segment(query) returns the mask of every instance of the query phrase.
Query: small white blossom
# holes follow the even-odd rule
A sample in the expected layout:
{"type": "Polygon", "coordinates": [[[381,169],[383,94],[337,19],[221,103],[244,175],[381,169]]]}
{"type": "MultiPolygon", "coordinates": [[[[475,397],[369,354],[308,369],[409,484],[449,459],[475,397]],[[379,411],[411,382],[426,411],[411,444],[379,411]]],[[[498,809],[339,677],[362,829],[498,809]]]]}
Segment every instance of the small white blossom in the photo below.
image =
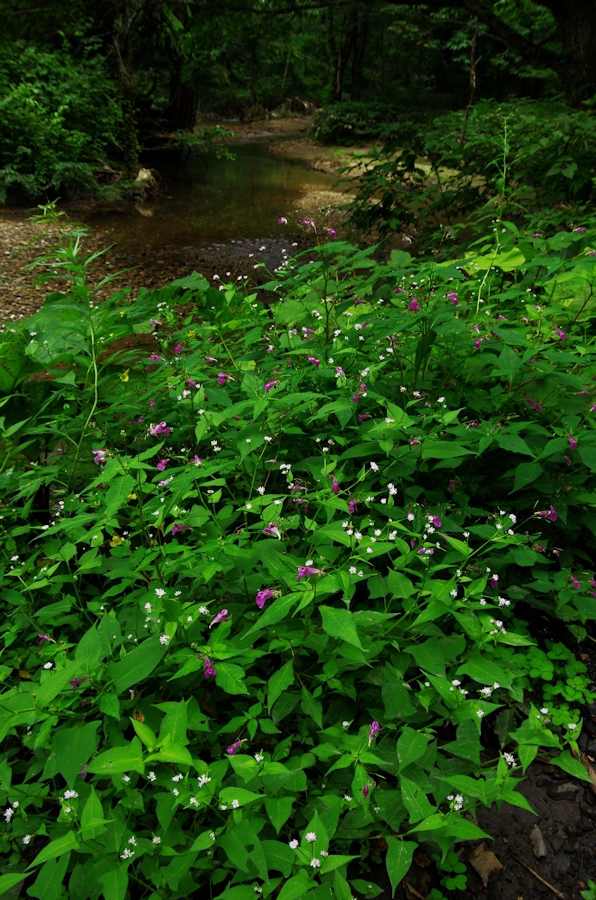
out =
{"type": "Polygon", "coordinates": [[[128,848],[126,848],[120,858],[124,860],[127,859],[131,858],[135,855],[134,851],[133,851],[128,848]]]}
{"type": "Polygon", "coordinates": [[[32,839],[32,835],[28,834],[27,834],[23,836],[22,841],[23,844],[28,845],[32,839]]]}
{"type": "Polygon", "coordinates": [[[152,843],[157,845],[161,843],[161,837],[157,836],[154,836],[152,839],[152,843]]]}
{"type": "Polygon", "coordinates": [[[154,771],[150,771],[147,775],[147,780],[151,781],[152,782],[156,780],[156,775],[154,771]]]}
{"type": "Polygon", "coordinates": [[[314,868],[319,868],[321,864],[319,859],[315,857],[310,860],[310,861],[309,865],[314,868]]]}
{"type": "Polygon", "coordinates": [[[308,832],[305,836],[305,840],[309,843],[315,842],[317,838],[316,833],[312,832],[308,832]]]}
{"type": "Polygon", "coordinates": [[[161,634],[159,640],[161,645],[168,645],[170,641],[170,637],[168,635],[163,634],[162,636],[161,634]]]}
{"type": "Polygon", "coordinates": [[[294,839],[289,842],[289,847],[292,849],[297,849],[299,845],[299,841],[296,839],[294,839]]]}

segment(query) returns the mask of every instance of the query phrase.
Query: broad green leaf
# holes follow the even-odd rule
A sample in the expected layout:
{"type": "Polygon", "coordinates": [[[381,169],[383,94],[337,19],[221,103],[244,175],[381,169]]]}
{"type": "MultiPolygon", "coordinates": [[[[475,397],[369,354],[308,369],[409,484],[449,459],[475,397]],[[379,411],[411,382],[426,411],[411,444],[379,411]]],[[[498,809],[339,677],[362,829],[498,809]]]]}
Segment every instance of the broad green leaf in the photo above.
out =
{"type": "Polygon", "coordinates": [[[108,665],[108,674],[112,681],[117,693],[121,693],[136,684],[147,678],[160,662],[168,646],[161,643],[158,635],[153,635],[131,651],[122,660],[108,665]]]}
{"type": "Polygon", "coordinates": [[[391,896],[394,896],[398,886],[407,873],[411,865],[414,852],[418,846],[415,842],[402,840],[388,835],[386,839],[388,846],[386,861],[387,872],[391,883],[391,896]]]}
{"type": "Polygon", "coordinates": [[[105,513],[105,518],[110,519],[118,512],[128,505],[128,495],[134,492],[136,485],[136,481],[134,477],[130,475],[126,475],[115,478],[112,482],[107,492],[105,499],[106,504],[105,513]]]}
{"type": "Polygon", "coordinates": [[[28,867],[29,869],[40,864],[60,857],[74,849],[78,848],[79,843],[75,832],[70,831],[60,837],[52,841],[42,850],[28,867]]]}
{"type": "Polygon", "coordinates": [[[84,841],[92,839],[105,832],[106,828],[104,821],[104,814],[101,802],[95,790],[92,785],[90,794],[83,808],[81,816],[81,836],[84,841]]]}
{"type": "Polygon", "coordinates": [[[227,693],[237,695],[244,694],[248,694],[249,692],[244,682],[244,670],[236,664],[220,662],[218,661],[216,667],[216,682],[219,687],[227,693]]]}
{"type": "Polygon", "coordinates": [[[81,726],[64,729],[56,732],[52,743],[52,747],[56,754],[57,764],[57,769],[63,776],[69,788],[72,788],[84,765],[88,761],[95,751],[97,746],[97,730],[101,723],[96,721],[81,726]]]}
{"type": "Polygon", "coordinates": [[[288,845],[287,843],[274,840],[263,840],[261,844],[266,860],[268,869],[280,872],[287,878],[291,875],[292,868],[296,858],[295,853],[288,845]]]}
{"type": "Polygon", "coordinates": [[[531,806],[527,799],[520,793],[514,790],[510,790],[504,791],[498,797],[511,805],[524,809],[536,815],[537,815],[536,811],[531,806]]]}
{"type": "Polygon", "coordinates": [[[87,771],[93,774],[104,776],[109,776],[117,774],[122,774],[129,771],[136,771],[143,775],[144,767],[140,741],[135,737],[132,742],[123,746],[115,747],[105,751],[88,764],[87,771]]]}
{"type": "Polygon", "coordinates": [[[187,747],[179,744],[173,744],[168,742],[161,746],[158,750],[147,757],[145,761],[147,763],[154,761],[173,763],[180,765],[192,765],[192,757],[187,747]]]}
{"type": "Polygon", "coordinates": [[[205,831],[196,838],[192,845],[190,849],[192,851],[201,851],[212,847],[214,843],[214,839],[211,837],[212,831],[205,831]]]}
{"type": "Polygon", "coordinates": [[[517,491],[528,485],[537,482],[543,473],[543,468],[536,462],[520,463],[514,470],[514,484],[512,493],[517,491]]]}
{"type": "Polygon", "coordinates": [[[29,876],[29,873],[25,872],[26,873],[11,873],[3,875],[0,875],[0,895],[5,893],[29,876]]]}
{"type": "Polygon", "coordinates": [[[302,597],[302,593],[291,593],[278,598],[269,606],[264,611],[259,617],[256,623],[246,633],[245,638],[271,625],[279,622],[287,616],[292,608],[298,601],[302,597]]]}
{"type": "Polygon", "coordinates": [[[306,687],[302,687],[302,693],[301,708],[303,712],[315,722],[320,729],[322,728],[322,703],[313,697],[306,687]]]}
{"type": "Polygon", "coordinates": [[[423,459],[451,459],[470,455],[472,451],[455,441],[448,441],[428,440],[423,442],[421,453],[423,459]]]}
{"type": "Polygon", "coordinates": [[[265,802],[265,808],[270,820],[278,834],[285,823],[289,818],[292,813],[292,809],[294,802],[294,798],[290,796],[283,796],[281,797],[269,797],[265,802]]]}
{"type": "Polygon", "coordinates": [[[117,696],[114,694],[108,693],[106,694],[102,694],[99,700],[99,710],[105,714],[120,720],[121,715],[120,712],[120,703],[117,696]]]}
{"type": "Polygon", "coordinates": [[[550,758],[550,763],[557,766],[567,773],[581,780],[592,783],[590,777],[587,771],[579,760],[575,759],[571,754],[569,750],[565,750],[558,756],[550,758]]]}
{"type": "Polygon", "coordinates": [[[319,608],[321,613],[324,631],[331,636],[337,638],[357,647],[362,650],[362,645],[356,627],[353,614],[349,610],[320,606],[319,608]]]}
{"type": "Polygon", "coordinates": [[[410,823],[415,823],[425,818],[435,812],[436,808],[429,802],[423,789],[417,784],[404,776],[400,776],[399,783],[401,791],[403,802],[410,816],[410,823]]]}
{"type": "Polygon", "coordinates": [[[70,851],[62,856],[59,860],[49,860],[42,867],[34,884],[27,891],[28,895],[39,900],[60,900],[63,894],[63,881],[70,858],[70,851]]]}
{"type": "Polygon", "coordinates": [[[109,870],[101,875],[100,878],[103,888],[104,900],[125,900],[128,887],[129,878],[127,866],[123,863],[109,870]]]}
{"type": "Polygon", "coordinates": [[[230,808],[240,807],[258,800],[260,801],[264,799],[264,795],[260,794],[238,787],[225,787],[220,792],[220,801],[225,804],[230,808]]]}
{"type": "Polygon", "coordinates": [[[63,691],[68,684],[68,688],[72,693],[72,688],[69,682],[82,672],[83,664],[81,660],[75,660],[66,664],[65,667],[57,670],[48,677],[39,688],[37,692],[36,703],[39,709],[45,709],[57,695],[63,691]]]}
{"type": "Polygon", "coordinates": [[[405,726],[402,730],[399,738],[397,742],[397,756],[400,768],[403,769],[411,763],[417,761],[424,753],[432,736],[426,734],[422,734],[407,726],[405,726]]]}
{"type": "Polygon", "coordinates": [[[459,840],[478,840],[484,838],[491,839],[491,836],[486,833],[475,824],[457,813],[453,813],[449,816],[448,827],[448,833],[459,840]]]}
{"type": "Polygon", "coordinates": [[[501,432],[494,438],[501,449],[514,453],[527,455],[533,457],[534,453],[533,452],[523,438],[516,434],[505,432],[501,432]]]}
{"type": "Polygon", "coordinates": [[[157,742],[157,738],[153,731],[143,722],[138,721],[132,717],[130,720],[137,735],[150,752],[153,750],[157,742]]]}
{"type": "Polygon", "coordinates": [[[498,683],[503,687],[507,688],[511,685],[511,681],[510,677],[504,669],[491,659],[483,655],[479,652],[474,652],[465,663],[458,668],[457,675],[466,674],[480,684],[492,686],[494,683],[498,683]]]}
{"type": "Polygon", "coordinates": [[[358,857],[357,856],[337,855],[330,855],[322,860],[320,870],[321,874],[327,873],[347,864],[358,857]]]}
{"type": "Polygon", "coordinates": [[[292,658],[284,666],[271,676],[268,683],[267,702],[268,713],[270,713],[273,705],[280,696],[290,685],[294,683],[295,678],[294,673],[294,664],[292,658]]]}
{"type": "Polygon", "coordinates": [[[297,875],[285,882],[278,896],[277,900],[301,900],[307,893],[309,886],[309,880],[305,869],[300,869],[297,875]]]}

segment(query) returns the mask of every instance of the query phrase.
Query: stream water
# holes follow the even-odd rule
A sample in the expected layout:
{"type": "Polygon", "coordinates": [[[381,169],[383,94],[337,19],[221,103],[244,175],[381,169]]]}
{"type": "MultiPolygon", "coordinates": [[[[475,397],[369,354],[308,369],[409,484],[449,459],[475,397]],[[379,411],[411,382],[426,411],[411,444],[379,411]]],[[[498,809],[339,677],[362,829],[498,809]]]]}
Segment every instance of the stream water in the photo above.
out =
{"type": "Polygon", "coordinates": [[[212,154],[203,156],[193,151],[186,159],[173,153],[151,158],[147,163],[158,170],[163,181],[163,192],[154,199],[91,211],[82,217],[91,227],[101,226],[127,255],[136,260],[143,255],[158,261],[160,256],[173,254],[187,262],[193,257],[216,256],[230,261],[255,250],[262,244],[266,245],[270,262],[274,263],[283,246],[288,246],[288,232],[297,233],[297,227],[277,225],[280,214],[291,217],[295,204],[307,194],[332,191],[336,176],[311,170],[304,162],[271,154],[267,149],[272,136],[254,138],[229,145],[235,160],[218,159],[212,154]]]}

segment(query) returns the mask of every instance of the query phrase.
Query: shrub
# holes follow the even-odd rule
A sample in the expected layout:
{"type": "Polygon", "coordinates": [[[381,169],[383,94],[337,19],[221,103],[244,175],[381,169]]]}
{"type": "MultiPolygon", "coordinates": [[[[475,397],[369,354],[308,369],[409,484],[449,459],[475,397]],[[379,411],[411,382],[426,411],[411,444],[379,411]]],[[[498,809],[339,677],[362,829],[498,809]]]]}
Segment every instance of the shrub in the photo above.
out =
{"type": "Polygon", "coordinates": [[[450,853],[454,843],[486,836],[469,815],[478,803],[529,807],[515,786],[541,747],[564,772],[588,779],[574,755],[581,726],[578,704],[590,698],[582,671],[562,644],[540,646],[524,618],[524,600],[544,610],[580,639],[596,615],[592,564],[596,525],[592,505],[596,465],[592,283],[594,234],[529,239],[505,223],[485,245],[443,264],[397,252],[384,264],[343,242],[315,248],[275,273],[266,288],[280,298],[268,309],[243,285],[212,284],[196,274],[130,302],[125,293],[95,304],[77,236],[44,265],[70,277],[72,292],[50,294],[43,309],[21,326],[6,328],[0,343],[3,463],[0,478],[4,563],[0,571],[3,620],[1,799],[5,804],[3,891],[29,878],[37,895],[63,882],[71,898],[184,897],[201,888],[228,900],[265,896],[321,898],[371,895],[358,865],[383,845],[393,890],[406,873],[418,841],[439,857],[448,886],[463,881],[450,853]],[[555,676],[577,678],[560,707],[556,684],[546,707],[544,696],[555,676]]]}

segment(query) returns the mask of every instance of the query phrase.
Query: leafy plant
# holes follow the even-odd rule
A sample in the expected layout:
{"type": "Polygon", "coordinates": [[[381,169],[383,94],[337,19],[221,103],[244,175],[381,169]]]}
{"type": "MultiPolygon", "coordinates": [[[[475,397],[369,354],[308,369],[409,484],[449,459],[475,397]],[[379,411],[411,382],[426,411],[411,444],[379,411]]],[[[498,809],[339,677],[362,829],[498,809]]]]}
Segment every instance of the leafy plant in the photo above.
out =
{"type": "Polygon", "coordinates": [[[463,256],[442,263],[397,252],[385,263],[346,243],[332,242],[289,262],[264,287],[279,298],[268,307],[249,288],[191,276],[131,301],[125,291],[97,304],[87,283],[81,233],[72,234],[43,267],[70,280],[70,291],[50,294],[43,309],[21,325],[5,327],[0,345],[1,434],[2,622],[0,799],[5,805],[3,891],[26,879],[32,897],[179,898],[201,889],[228,900],[277,895],[280,899],[376,896],[380,889],[364,878],[381,847],[394,893],[421,841],[437,855],[451,885],[461,877],[451,854],[458,842],[486,837],[471,816],[476,806],[509,803],[529,810],[517,781],[541,748],[565,773],[588,779],[576,757],[580,701],[588,697],[583,682],[563,706],[544,707],[542,680],[576,665],[556,644],[541,655],[523,614],[529,601],[581,639],[595,614],[592,510],[596,449],[591,290],[594,276],[593,233],[528,239],[507,222],[502,227],[463,256]]]}

